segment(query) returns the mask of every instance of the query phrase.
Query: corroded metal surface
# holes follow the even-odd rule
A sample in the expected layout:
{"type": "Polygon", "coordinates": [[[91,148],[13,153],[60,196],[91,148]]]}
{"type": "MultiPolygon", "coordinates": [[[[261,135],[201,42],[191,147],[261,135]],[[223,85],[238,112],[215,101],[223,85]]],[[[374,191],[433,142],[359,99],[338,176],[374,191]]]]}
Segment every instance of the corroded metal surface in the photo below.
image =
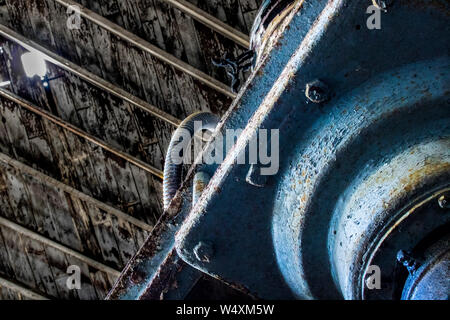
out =
{"type": "MultiPolygon", "coordinates": [[[[250,291],[263,297],[334,298],[361,298],[359,288],[361,282],[348,273],[341,278],[334,268],[333,246],[346,242],[358,248],[345,255],[337,254],[336,261],[352,260],[342,269],[359,274],[359,263],[365,263],[364,247],[371,242],[369,227],[380,226],[378,213],[370,219],[349,214],[342,217],[349,220],[339,230],[352,239],[339,240],[340,232],[334,234],[329,224],[333,219],[333,212],[339,204],[350,205],[347,198],[359,180],[366,181],[374,172],[392,164],[388,180],[373,176],[373,182],[354,195],[357,206],[365,215],[375,209],[384,215],[393,215],[396,205],[405,204],[416,192],[430,190],[448,182],[448,142],[449,118],[448,97],[448,45],[436,32],[445,29],[446,11],[430,7],[428,11],[418,10],[415,3],[398,3],[383,20],[383,27],[377,36],[370,36],[370,30],[354,28],[364,18],[365,6],[334,0],[323,10],[263,101],[248,122],[243,133],[223,164],[217,170],[204,194],[192,211],[177,236],[177,250],[187,262],[209,274],[246,286],[250,291]],[[279,128],[281,160],[279,175],[270,178],[267,187],[257,190],[237,181],[245,175],[246,167],[233,164],[235,157],[245,148],[252,134],[258,127],[279,128]],[[310,104],[302,94],[308,82],[322,78],[331,88],[330,100],[319,105],[310,104]],[[195,244],[206,238],[216,246],[215,258],[207,264],[198,262],[192,254],[195,244]],[[407,149],[412,146],[418,147],[431,139],[435,145],[422,152],[407,149]],[[377,53],[400,49],[393,58],[386,59],[377,53]],[[412,37],[403,34],[400,39],[388,30],[407,30],[412,37]],[[423,25],[418,26],[412,23],[416,15],[421,17],[423,25]],[[403,154],[404,160],[395,166],[395,159],[403,154]],[[416,38],[427,26],[427,36],[416,38]],[[417,172],[408,172],[409,166],[417,166],[417,172]],[[340,284],[343,278],[349,285],[340,284]],[[286,282],[290,289],[282,288],[286,282]]],[[[292,18],[290,29],[301,19],[301,15],[292,18]]],[[[276,57],[282,53],[282,46],[271,54],[276,57]]]]}
{"type": "MultiPolygon", "coordinates": [[[[212,177],[196,204],[191,203],[191,188],[195,165],[165,216],[176,217],[179,224],[163,243],[168,243],[166,254],[176,248],[178,256],[191,266],[259,298],[344,299],[400,299],[392,270],[401,266],[396,260],[397,249],[414,250],[420,241],[436,229],[448,225],[450,217],[445,214],[418,225],[422,215],[410,212],[425,197],[433,197],[436,209],[442,192],[448,189],[450,173],[449,151],[450,123],[449,87],[450,79],[448,32],[449,4],[444,1],[395,1],[382,16],[382,29],[374,30],[365,29],[367,4],[356,1],[297,1],[272,36],[273,43],[217,128],[216,135],[228,129],[244,128],[222,164],[200,167],[212,177]],[[256,186],[246,182],[251,164],[237,164],[237,156],[248,153],[248,144],[260,128],[280,130],[280,171],[256,186]],[[381,265],[381,292],[369,292],[364,285],[370,263],[381,265]],[[327,99],[312,99],[304,91],[318,79],[327,85],[327,99]],[[199,259],[196,253],[200,243],[208,243],[215,249],[208,259],[199,259]],[[383,240],[399,237],[392,243],[396,250],[383,248],[383,240]],[[397,231],[402,228],[409,229],[405,234],[397,231]],[[176,232],[176,242],[171,238],[176,232]]],[[[146,265],[158,262],[148,242],[126,272],[143,267],[143,273],[155,275],[154,267],[145,269],[146,265]]],[[[124,274],[117,297],[136,297],[124,274]]],[[[143,280],[139,285],[151,285],[151,276],[143,280]]],[[[438,211],[428,211],[430,218],[438,211]]]]}
{"type": "Polygon", "coordinates": [[[409,275],[402,293],[402,299],[407,300],[449,300],[450,296],[450,278],[448,275],[450,268],[450,250],[449,235],[439,240],[426,250],[422,258],[425,260],[419,268],[413,273],[409,275]]]}

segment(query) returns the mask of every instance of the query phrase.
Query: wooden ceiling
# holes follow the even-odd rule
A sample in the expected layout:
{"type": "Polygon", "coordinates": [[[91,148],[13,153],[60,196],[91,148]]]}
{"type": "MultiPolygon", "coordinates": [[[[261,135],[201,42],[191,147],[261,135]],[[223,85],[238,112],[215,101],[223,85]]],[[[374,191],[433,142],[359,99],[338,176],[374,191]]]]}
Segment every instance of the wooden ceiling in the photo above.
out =
{"type": "Polygon", "coordinates": [[[162,212],[162,186],[161,175],[165,152],[176,122],[197,111],[211,111],[222,116],[235,96],[229,89],[229,80],[223,70],[217,70],[210,61],[226,54],[238,55],[244,51],[249,32],[261,0],[191,0],[187,3],[181,0],[78,0],[77,4],[84,9],[80,29],[67,29],[67,5],[75,3],[68,0],[0,0],[0,82],[11,81],[10,85],[0,89],[0,299],[102,299],[128,260],[139,248],[162,212]],[[47,89],[39,78],[26,78],[20,58],[25,45],[44,50],[56,60],[47,64],[51,80],[47,89]],[[69,290],[66,285],[68,265],[80,266],[82,274],[82,290],[69,290]],[[215,19],[241,38],[241,43],[207,22],[215,19]],[[186,5],[201,15],[197,17],[182,7],[186,5]]]}

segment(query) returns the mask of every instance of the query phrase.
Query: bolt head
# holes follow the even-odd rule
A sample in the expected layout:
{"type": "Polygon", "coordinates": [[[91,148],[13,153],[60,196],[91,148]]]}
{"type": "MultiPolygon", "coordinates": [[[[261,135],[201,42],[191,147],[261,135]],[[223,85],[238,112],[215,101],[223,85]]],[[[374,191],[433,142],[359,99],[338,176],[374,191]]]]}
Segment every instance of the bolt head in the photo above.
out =
{"type": "Polygon", "coordinates": [[[259,187],[263,187],[266,185],[267,181],[267,176],[265,176],[261,175],[261,169],[258,165],[254,164],[251,164],[246,176],[246,182],[254,186],[259,187]]]}
{"type": "Polygon", "coordinates": [[[214,248],[212,244],[212,243],[205,241],[201,241],[195,246],[194,250],[194,254],[198,261],[209,263],[214,254],[214,248]]]}
{"type": "Polygon", "coordinates": [[[321,81],[319,80],[314,80],[306,85],[305,94],[306,96],[311,102],[316,103],[321,103],[327,101],[329,98],[329,89],[327,85],[321,81]]]}
{"type": "Polygon", "coordinates": [[[442,195],[438,198],[438,202],[439,206],[443,209],[449,209],[450,207],[450,196],[445,194],[443,195],[442,195]]]}
{"type": "Polygon", "coordinates": [[[387,12],[387,8],[392,5],[393,1],[394,0],[372,0],[373,5],[375,6],[379,9],[385,12],[387,12]]]}
{"type": "Polygon", "coordinates": [[[131,275],[130,280],[132,283],[137,284],[142,283],[144,281],[145,277],[145,273],[141,270],[138,268],[139,269],[135,269],[131,275]]]}

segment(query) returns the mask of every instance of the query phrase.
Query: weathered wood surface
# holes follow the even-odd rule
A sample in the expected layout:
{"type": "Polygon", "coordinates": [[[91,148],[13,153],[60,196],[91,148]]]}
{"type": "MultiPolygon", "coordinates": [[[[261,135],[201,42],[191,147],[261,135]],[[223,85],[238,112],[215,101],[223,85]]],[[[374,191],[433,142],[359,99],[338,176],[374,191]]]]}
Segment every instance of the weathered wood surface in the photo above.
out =
{"type": "MultiPolygon", "coordinates": [[[[23,174],[16,169],[1,163],[0,168],[1,200],[0,215],[31,230],[96,260],[120,270],[132,255],[143,242],[147,232],[126,221],[106,212],[90,203],[82,200],[40,180],[28,174],[23,174]],[[27,214],[28,221],[24,221],[24,210],[31,210],[27,214]]],[[[66,296],[61,296],[61,291],[67,292],[63,279],[67,279],[66,269],[69,264],[77,264],[84,272],[84,280],[83,290],[77,292],[87,298],[94,298],[95,274],[91,275],[89,267],[75,258],[32,240],[27,239],[1,226],[3,237],[3,242],[0,246],[1,266],[0,272],[31,287],[54,297],[71,298],[70,294],[66,296]]]]}
{"type": "Polygon", "coordinates": [[[0,277],[0,300],[48,300],[48,297],[44,296],[17,283],[7,279],[0,277]]]}
{"type": "Polygon", "coordinates": [[[206,1],[202,0],[186,0],[191,3],[238,30],[246,34],[250,34],[253,22],[257,14],[259,8],[263,1],[264,0],[210,0],[206,1]]]}
{"type": "MultiPolygon", "coordinates": [[[[0,23],[27,37],[144,100],[180,119],[200,110],[223,114],[231,103],[230,99],[113,35],[91,22],[82,20],[81,30],[69,30],[66,26],[66,9],[51,0],[0,0],[0,23]]],[[[0,152],[124,213],[152,226],[162,213],[161,181],[143,170],[105,151],[77,136],[0,97],[0,152]]],[[[113,268],[120,269],[142,244],[148,233],[126,219],[122,219],[89,202],[11,166],[0,163],[0,216],[113,268]]],[[[46,92],[39,79],[29,79],[24,76],[20,59],[23,49],[12,42],[0,40],[4,53],[0,57],[0,81],[9,79],[14,93],[115,147],[159,169],[163,168],[164,156],[174,127],[125,102],[54,66],[48,64],[50,76],[63,76],[50,82],[50,92],[46,92]]],[[[227,53],[237,55],[243,52],[242,48],[161,0],[106,0],[96,1],[78,0],[83,5],[187,63],[224,83],[230,83],[223,71],[215,68],[210,61],[227,53]]],[[[0,277],[12,280],[44,296],[67,299],[102,299],[114,280],[111,276],[86,264],[63,252],[16,233],[2,226],[0,230],[0,277]],[[82,291],[68,290],[65,283],[67,278],[66,268],[72,264],[78,264],[82,271],[82,291]]],[[[247,35],[261,0],[189,0],[197,6],[247,35]]],[[[6,287],[0,287],[0,299],[21,299],[26,298],[6,287]]]]}

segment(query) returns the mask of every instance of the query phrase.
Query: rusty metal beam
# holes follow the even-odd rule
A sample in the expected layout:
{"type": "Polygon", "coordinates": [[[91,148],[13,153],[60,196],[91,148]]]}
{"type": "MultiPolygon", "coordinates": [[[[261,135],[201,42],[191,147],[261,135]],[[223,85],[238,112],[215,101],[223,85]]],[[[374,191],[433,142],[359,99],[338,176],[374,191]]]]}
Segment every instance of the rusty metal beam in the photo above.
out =
{"type": "Polygon", "coordinates": [[[0,217],[0,225],[1,225],[22,235],[30,239],[34,240],[43,244],[54,248],[66,254],[78,259],[83,262],[93,267],[110,275],[115,278],[119,278],[120,272],[99,262],[84,255],[72,249],[60,244],[41,235],[35,232],[25,228],[7,219],[0,217]]]}
{"type": "Polygon", "coordinates": [[[231,91],[228,85],[225,84],[197,69],[179,59],[163,50],[153,45],[147,41],[130,32],[122,27],[86,8],[77,2],[72,0],[52,0],[65,7],[76,6],[80,8],[80,15],[86,19],[110,32],[120,38],[140,49],[147,52],[160,60],[189,75],[213,89],[231,98],[235,98],[236,94],[231,91]]]}
{"type": "Polygon", "coordinates": [[[63,69],[68,71],[99,88],[104,90],[117,97],[134,105],[158,118],[163,120],[175,126],[179,125],[181,121],[178,119],[154,106],[143,100],[134,96],[121,88],[86,70],[74,63],[66,59],[30,40],[5,26],[0,24],[0,35],[9,40],[13,41],[29,51],[36,51],[43,55],[44,59],[63,69]]]}
{"type": "Polygon", "coordinates": [[[34,300],[49,300],[48,298],[43,296],[28,289],[22,286],[12,282],[4,278],[0,277],[0,287],[4,287],[9,289],[29,299],[34,300]]]}
{"type": "Polygon", "coordinates": [[[220,20],[198,8],[198,7],[184,0],[163,0],[183,12],[190,16],[194,19],[229,39],[246,48],[249,48],[250,44],[250,40],[248,36],[241,32],[224,23],[220,20]]]}
{"type": "Polygon", "coordinates": [[[98,208],[123,220],[143,230],[150,232],[154,228],[152,226],[108,205],[81,192],[43,173],[12,158],[5,154],[0,152],[0,165],[2,163],[10,166],[16,169],[20,172],[31,176],[40,182],[49,186],[55,187],[83,201],[91,203],[98,208]]]}
{"type": "Polygon", "coordinates": [[[102,148],[115,155],[154,175],[163,180],[163,172],[160,170],[138,159],[107,144],[107,143],[96,137],[63,120],[49,112],[40,108],[11,92],[4,89],[0,88],[0,95],[26,109],[67,130],[102,148]]]}

